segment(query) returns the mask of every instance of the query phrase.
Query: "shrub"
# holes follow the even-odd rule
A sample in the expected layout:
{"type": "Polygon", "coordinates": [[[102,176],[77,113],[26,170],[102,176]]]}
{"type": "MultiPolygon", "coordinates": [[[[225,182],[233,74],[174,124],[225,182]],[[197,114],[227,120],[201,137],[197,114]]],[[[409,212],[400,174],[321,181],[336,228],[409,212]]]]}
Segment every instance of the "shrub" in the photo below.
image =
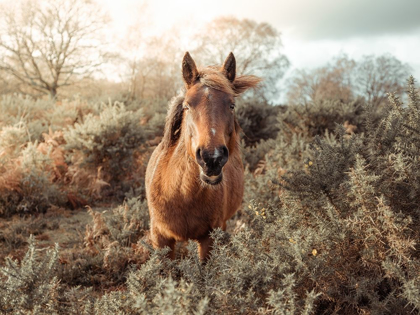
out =
{"type": "MultiPolygon", "coordinates": [[[[279,113],[278,119],[280,124],[279,128],[284,136],[294,134],[301,134],[307,137],[323,136],[327,132],[334,132],[336,124],[344,125],[345,124],[349,133],[358,132],[362,132],[364,124],[365,116],[364,104],[362,100],[358,100],[348,103],[344,103],[337,100],[321,100],[302,105],[292,105],[287,107],[286,111],[279,113]]],[[[375,113],[370,113],[374,115],[375,113]]]]}
{"type": "MultiPolygon", "coordinates": [[[[16,213],[26,214],[36,212],[44,212],[52,205],[62,205],[67,201],[58,184],[54,183],[52,179],[53,175],[52,171],[54,167],[53,162],[48,154],[44,154],[38,150],[38,143],[28,143],[23,150],[20,148],[15,150],[22,150],[17,157],[14,157],[13,154],[4,156],[1,160],[0,169],[2,169],[2,173],[0,177],[0,215],[5,216],[9,216],[16,213]]],[[[8,140],[3,138],[2,144],[6,144],[8,140]]],[[[11,150],[10,145],[7,149],[11,150]]],[[[10,132],[8,135],[10,141],[10,132]]],[[[3,132],[1,136],[5,136],[3,132]]]]}
{"type": "Polygon", "coordinates": [[[269,104],[265,101],[257,98],[245,99],[237,99],[236,110],[236,116],[244,134],[243,138],[247,146],[254,146],[260,141],[275,138],[278,131],[278,125],[276,119],[278,113],[285,110],[285,107],[281,106],[274,106],[269,104]]]}
{"type": "MultiPolygon", "coordinates": [[[[420,148],[420,98],[410,77],[408,88],[408,105],[403,105],[395,95],[390,95],[390,104],[375,116],[369,114],[373,107],[363,103],[356,113],[348,103],[350,122],[358,127],[357,132],[348,131],[341,107],[336,107],[334,102],[321,104],[319,116],[315,109],[295,109],[294,114],[280,115],[280,127],[288,116],[296,128],[279,129],[276,139],[270,139],[251,149],[266,155],[253,170],[246,173],[244,207],[235,218],[231,234],[216,229],[212,235],[214,244],[210,258],[204,265],[198,261],[196,242],[190,241],[175,261],[167,258],[168,249],[153,250],[147,240],[148,219],[146,205],[140,198],[129,198],[126,204],[109,213],[90,212],[94,221],[86,228],[85,247],[76,254],[63,253],[60,259],[73,262],[50,269],[48,276],[40,271],[42,282],[32,270],[41,262],[31,246],[22,264],[14,261],[16,280],[24,273],[28,275],[23,285],[4,274],[0,294],[14,298],[9,288],[22,291],[22,301],[33,300],[38,291],[23,290],[36,282],[51,289],[36,304],[18,303],[16,308],[26,312],[50,309],[56,312],[63,311],[49,297],[60,295],[68,313],[97,314],[187,313],[206,314],[410,314],[419,312],[420,262],[417,240],[419,239],[419,180],[418,159],[420,148]],[[327,121],[321,129],[313,128],[297,121],[309,122],[312,117],[325,117],[340,117],[334,127],[327,121]],[[82,302],[75,297],[85,293],[70,288],[78,284],[98,290],[82,302]],[[55,275],[63,281],[52,287],[55,275]]],[[[53,266],[59,256],[51,253],[45,257],[53,266]]],[[[5,299],[1,307],[14,310],[5,299]]]]}
{"type": "Polygon", "coordinates": [[[62,286],[57,276],[58,254],[58,245],[54,249],[49,251],[44,255],[40,255],[40,250],[36,248],[33,236],[29,241],[29,248],[24,258],[20,263],[10,258],[6,258],[5,266],[0,269],[0,278],[3,282],[0,286],[0,312],[7,314],[26,314],[30,313],[43,314],[66,314],[77,313],[77,304],[78,300],[87,294],[76,289],[66,291],[64,286],[62,286]],[[71,308],[67,306],[71,304],[71,308]]]}
{"type": "Polygon", "coordinates": [[[77,123],[64,132],[64,138],[66,142],[66,149],[69,153],[68,157],[70,165],[69,172],[73,182],[79,183],[77,187],[83,187],[82,183],[85,183],[85,194],[96,199],[101,197],[102,190],[109,186],[109,193],[119,193],[118,197],[123,197],[125,192],[134,184],[141,179],[135,177],[136,161],[136,153],[139,153],[147,136],[145,129],[140,124],[142,110],[130,111],[122,104],[117,102],[113,104],[103,104],[101,113],[97,117],[93,114],[88,114],[83,118],[83,122],[77,123]]]}
{"type": "Polygon", "coordinates": [[[61,268],[61,279],[68,285],[82,285],[88,287],[94,286],[98,290],[103,290],[110,287],[117,287],[124,284],[126,277],[126,273],[130,265],[139,264],[143,263],[148,257],[148,253],[139,245],[142,240],[147,238],[146,231],[148,229],[149,217],[146,202],[137,197],[130,197],[122,205],[108,211],[99,212],[89,208],[89,213],[92,217],[92,222],[86,226],[86,230],[83,239],[79,239],[83,248],[76,250],[66,251],[61,258],[68,263],[61,268]]]}
{"type": "Polygon", "coordinates": [[[312,143],[303,153],[304,160],[300,167],[291,167],[281,178],[281,187],[290,191],[290,196],[297,201],[293,214],[304,212],[306,218],[298,224],[305,227],[306,233],[315,242],[313,246],[319,253],[321,248],[327,255],[311,275],[313,280],[322,290],[321,302],[319,307],[328,313],[341,308],[343,313],[364,312],[368,310],[374,313],[383,313],[390,309],[402,314],[410,312],[418,307],[418,299],[414,297],[416,291],[412,284],[419,283],[420,277],[409,271],[403,275],[396,270],[419,270],[419,257],[413,240],[420,239],[417,227],[419,223],[418,200],[419,171],[416,167],[420,145],[418,128],[420,108],[419,96],[414,87],[414,78],[408,80],[408,106],[403,106],[399,100],[391,93],[389,107],[385,109],[383,118],[378,122],[374,122],[368,115],[364,122],[365,133],[347,136],[344,127],[337,128],[335,133],[322,137],[316,137],[312,143]],[[314,231],[308,229],[316,222],[314,231]]]}

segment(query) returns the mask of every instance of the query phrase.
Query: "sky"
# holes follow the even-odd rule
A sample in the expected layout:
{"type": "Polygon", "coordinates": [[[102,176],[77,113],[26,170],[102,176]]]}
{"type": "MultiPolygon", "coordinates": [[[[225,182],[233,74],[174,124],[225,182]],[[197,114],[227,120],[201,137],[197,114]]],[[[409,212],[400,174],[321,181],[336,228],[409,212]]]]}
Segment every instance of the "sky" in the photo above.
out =
{"type": "Polygon", "coordinates": [[[291,62],[290,72],[297,68],[316,68],[324,65],[340,54],[345,54],[356,60],[365,55],[390,53],[413,68],[413,74],[420,82],[420,0],[257,0],[200,0],[155,0],[151,1],[127,0],[97,0],[109,11],[113,26],[118,33],[123,34],[128,26],[142,20],[148,20],[148,30],[157,34],[169,29],[175,25],[201,25],[219,16],[232,16],[270,23],[282,33],[283,51],[291,62]]]}

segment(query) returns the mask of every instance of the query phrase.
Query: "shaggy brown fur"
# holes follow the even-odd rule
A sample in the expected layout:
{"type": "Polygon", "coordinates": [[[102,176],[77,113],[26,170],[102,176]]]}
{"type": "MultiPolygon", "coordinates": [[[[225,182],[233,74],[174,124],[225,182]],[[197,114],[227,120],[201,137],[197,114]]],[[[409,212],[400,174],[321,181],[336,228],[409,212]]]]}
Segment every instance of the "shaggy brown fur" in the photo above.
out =
{"type": "Polygon", "coordinates": [[[235,58],[231,52],[221,68],[209,67],[199,70],[187,52],[183,60],[183,74],[186,90],[171,102],[166,121],[164,137],[153,153],[147,168],[146,177],[146,190],[151,220],[151,237],[154,248],[169,246],[172,250],[170,256],[174,257],[174,246],[176,241],[197,240],[199,244],[200,259],[205,260],[211,248],[212,241],[209,235],[212,230],[219,227],[225,230],[227,221],[241,205],[243,193],[243,168],[239,144],[239,126],[234,115],[234,97],[259,83],[260,79],[254,76],[241,76],[235,79],[235,58]],[[207,166],[214,162],[213,170],[207,166]],[[209,160],[202,161],[202,156],[209,160]]]}

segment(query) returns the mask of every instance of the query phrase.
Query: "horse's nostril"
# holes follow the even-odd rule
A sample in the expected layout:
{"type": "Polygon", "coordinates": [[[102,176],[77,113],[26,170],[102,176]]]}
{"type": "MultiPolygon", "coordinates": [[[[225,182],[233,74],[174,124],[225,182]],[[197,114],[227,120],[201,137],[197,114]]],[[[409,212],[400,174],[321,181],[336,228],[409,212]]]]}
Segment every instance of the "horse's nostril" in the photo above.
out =
{"type": "Polygon", "coordinates": [[[202,151],[199,147],[196,151],[196,159],[197,163],[201,166],[204,167],[205,162],[202,155],[202,151]]]}
{"type": "Polygon", "coordinates": [[[198,148],[196,151],[196,162],[202,167],[204,172],[208,175],[212,175],[212,174],[216,175],[220,174],[221,170],[228,160],[229,150],[224,146],[220,146],[213,149],[204,149],[198,148]]]}
{"type": "Polygon", "coordinates": [[[224,157],[228,157],[229,156],[229,152],[226,146],[224,146],[222,147],[223,155],[224,157]]]}
{"type": "Polygon", "coordinates": [[[220,162],[219,162],[222,167],[227,163],[229,155],[229,152],[226,146],[222,146],[224,147],[221,147],[222,152],[222,156],[221,157],[220,162]]]}

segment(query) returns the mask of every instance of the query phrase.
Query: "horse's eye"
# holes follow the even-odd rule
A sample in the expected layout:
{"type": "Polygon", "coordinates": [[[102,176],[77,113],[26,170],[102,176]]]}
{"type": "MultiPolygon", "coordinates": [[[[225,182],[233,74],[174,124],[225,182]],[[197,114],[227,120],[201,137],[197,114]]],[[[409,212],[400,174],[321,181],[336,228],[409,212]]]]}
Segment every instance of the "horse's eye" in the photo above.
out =
{"type": "Polygon", "coordinates": [[[235,108],[235,104],[231,104],[230,107],[231,110],[234,110],[235,108]]]}
{"type": "Polygon", "coordinates": [[[183,105],[183,109],[188,110],[190,108],[188,103],[184,102],[183,105]]]}

